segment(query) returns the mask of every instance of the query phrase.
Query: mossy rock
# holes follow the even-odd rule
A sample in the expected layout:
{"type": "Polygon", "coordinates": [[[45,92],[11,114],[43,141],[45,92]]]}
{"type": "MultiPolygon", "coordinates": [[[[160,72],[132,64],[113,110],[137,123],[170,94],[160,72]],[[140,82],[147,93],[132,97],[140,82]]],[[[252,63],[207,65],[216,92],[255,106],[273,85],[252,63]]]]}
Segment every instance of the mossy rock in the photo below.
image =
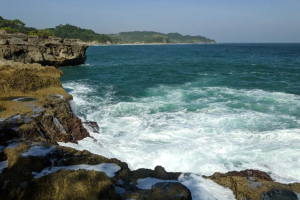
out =
{"type": "Polygon", "coordinates": [[[60,170],[55,173],[39,178],[30,184],[26,190],[22,199],[35,200],[47,199],[48,200],[81,200],[85,199],[90,200],[95,200],[99,199],[104,200],[111,200],[116,199],[116,192],[114,186],[109,178],[102,172],[82,170],[72,171],[74,170],[60,170]]]}
{"type": "Polygon", "coordinates": [[[288,184],[284,184],[273,181],[271,177],[265,172],[257,170],[246,170],[238,172],[235,171],[224,174],[216,172],[212,176],[204,177],[210,179],[222,186],[230,188],[233,192],[237,199],[256,200],[262,199],[266,195],[273,198],[268,198],[271,200],[279,199],[275,196],[276,191],[284,191],[279,198],[280,199],[290,199],[290,193],[297,192],[295,193],[300,193],[300,183],[288,184]]]}
{"type": "Polygon", "coordinates": [[[189,189],[180,183],[168,182],[162,182],[156,184],[152,186],[152,189],[148,190],[137,190],[132,192],[128,192],[124,194],[123,194],[122,198],[125,199],[146,200],[154,200],[152,199],[159,200],[192,200],[191,191],[190,193],[189,189]]]}

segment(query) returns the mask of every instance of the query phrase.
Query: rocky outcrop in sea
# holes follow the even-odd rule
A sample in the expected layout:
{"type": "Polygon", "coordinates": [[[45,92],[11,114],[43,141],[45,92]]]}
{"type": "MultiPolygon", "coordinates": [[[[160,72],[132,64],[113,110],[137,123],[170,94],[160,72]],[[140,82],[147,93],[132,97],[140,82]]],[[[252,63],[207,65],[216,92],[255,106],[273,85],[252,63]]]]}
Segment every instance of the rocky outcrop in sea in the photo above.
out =
{"type": "Polygon", "coordinates": [[[38,63],[45,66],[46,65],[58,67],[72,65],[76,65],[83,64],[86,59],[85,53],[87,48],[87,44],[78,39],[64,39],[56,37],[50,37],[46,36],[42,37],[20,34],[7,34],[3,32],[0,32],[0,60],[11,60],[16,62],[31,63],[38,63]]]}

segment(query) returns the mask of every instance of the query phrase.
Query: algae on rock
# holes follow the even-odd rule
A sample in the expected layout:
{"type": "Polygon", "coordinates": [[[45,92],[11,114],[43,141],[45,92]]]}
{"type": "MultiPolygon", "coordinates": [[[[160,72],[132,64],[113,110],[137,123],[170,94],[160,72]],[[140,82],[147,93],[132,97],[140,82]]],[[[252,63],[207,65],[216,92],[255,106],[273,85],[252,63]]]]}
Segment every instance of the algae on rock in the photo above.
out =
{"type": "Polygon", "coordinates": [[[0,136],[1,142],[13,139],[29,139],[35,141],[49,141],[53,143],[60,141],[65,142],[74,142],[90,135],[82,125],[82,121],[73,114],[69,102],[73,98],[63,88],[59,79],[63,74],[61,70],[48,66],[44,67],[39,64],[28,64],[5,61],[0,61],[0,76],[3,77],[0,81],[0,102],[1,108],[0,117],[5,120],[0,122],[0,136]]]}

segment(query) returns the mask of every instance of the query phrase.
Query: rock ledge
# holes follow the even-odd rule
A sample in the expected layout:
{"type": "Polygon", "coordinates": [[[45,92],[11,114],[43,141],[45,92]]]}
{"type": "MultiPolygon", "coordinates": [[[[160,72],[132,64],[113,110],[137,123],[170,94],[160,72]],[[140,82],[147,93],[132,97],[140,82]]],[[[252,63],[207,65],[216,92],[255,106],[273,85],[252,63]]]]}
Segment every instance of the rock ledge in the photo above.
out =
{"type": "Polygon", "coordinates": [[[87,48],[87,44],[78,39],[64,39],[56,37],[43,37],[33,36],[21,34],[6,34],[0,33],[0,60],[11,60],[16,62],[29,63],[39,63],[44,66],[47,65],[51,66],[60,67],[70,65],[76,65],[83,64],[86,59],[85,53],[87,48]]]}

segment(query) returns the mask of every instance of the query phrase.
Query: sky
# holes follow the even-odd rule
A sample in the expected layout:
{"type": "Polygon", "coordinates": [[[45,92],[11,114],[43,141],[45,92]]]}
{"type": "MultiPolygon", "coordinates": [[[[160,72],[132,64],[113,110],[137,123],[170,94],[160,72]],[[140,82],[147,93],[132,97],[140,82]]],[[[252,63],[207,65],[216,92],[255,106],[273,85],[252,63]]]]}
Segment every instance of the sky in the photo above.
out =
{"type": "Polygon", "coordinates": [[[6,19],[20,19],[28,26],[40,29],[54,27],[60,24],[64,24],[68,23],[82,28],[91,29],[98,33],[116,33],[128,31],[155,31],[165,33],[176,32],[186,35],[201,35],[215,40],[220,43],[259,42],[300,42],[300,0],[104,0],[0,0],[0,16],[6,19]]]}

